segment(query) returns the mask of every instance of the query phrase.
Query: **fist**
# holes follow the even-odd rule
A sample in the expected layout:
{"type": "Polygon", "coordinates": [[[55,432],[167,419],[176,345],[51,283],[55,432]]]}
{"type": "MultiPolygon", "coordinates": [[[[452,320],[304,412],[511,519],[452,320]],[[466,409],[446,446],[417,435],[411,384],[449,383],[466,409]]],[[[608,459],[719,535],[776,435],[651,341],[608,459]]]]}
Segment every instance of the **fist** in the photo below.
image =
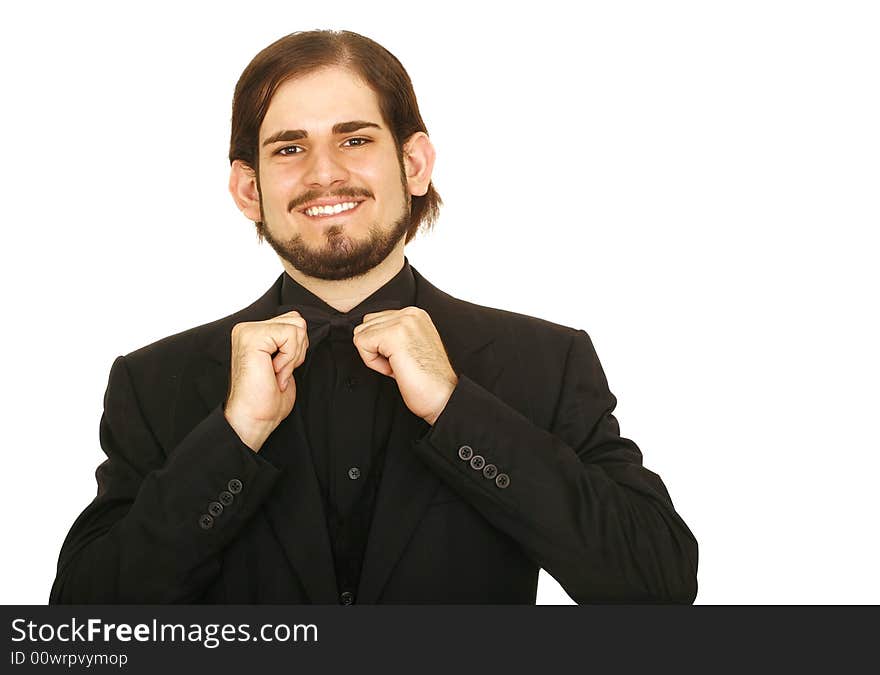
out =
{"type": "Polygon", "coordinates": [[[395,380],[404,402],[410,411],[432,425],[444,409],[458,382],[458,378],[450,362],[439,334],[427,312],[414,306],[366,314],[362,323],[354,328],[353,342],[364,363],[370,368],[395,380]]]}
{"type": "Polygon", "coordinates": [[[233,327],[231,337],[231,360],[230,389],[224,408],[225,417],[244,443],[257,452],[270,434],[291,413],[296,397],[296,387],[292,371],[304,362],[308,346],[307,323],[296,310],[264,321],[239,323],[233,327]]]}

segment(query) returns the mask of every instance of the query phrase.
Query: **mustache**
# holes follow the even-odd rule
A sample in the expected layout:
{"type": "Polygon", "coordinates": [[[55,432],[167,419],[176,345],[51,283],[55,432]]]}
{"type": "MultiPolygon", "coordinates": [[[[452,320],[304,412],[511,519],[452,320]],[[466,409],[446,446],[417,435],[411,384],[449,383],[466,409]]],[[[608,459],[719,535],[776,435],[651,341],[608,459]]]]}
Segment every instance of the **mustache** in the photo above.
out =
{"type": "Polygon", "coordinates": [[[310,190],[291,200],[287,206],[290,211],[294,210],[311,201],[324,198],[345,197],[356,197],[372,198],[373,194],[368,190],[364,188],[348,187],[343,187],[332,191],[328,191],[310,190]]]}

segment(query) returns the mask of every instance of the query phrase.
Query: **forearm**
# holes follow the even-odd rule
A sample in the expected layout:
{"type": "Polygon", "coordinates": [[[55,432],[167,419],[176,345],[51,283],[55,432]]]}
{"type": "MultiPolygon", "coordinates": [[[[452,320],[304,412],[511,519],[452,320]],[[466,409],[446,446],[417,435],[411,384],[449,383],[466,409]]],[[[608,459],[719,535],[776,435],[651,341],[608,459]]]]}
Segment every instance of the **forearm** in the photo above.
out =
{"type": "Polygon", "coordinates": [[[180,443],[162,466],[143,475],[117,453],[110,424],[102,417],[102,441],[110,458],[98,469],[99,495],[72,527],[60,555],[58,575],[49,600],[53,603],[125,602],[138,603],[190,602],[200,597],[219,571],[219,554],[239,533],[267,497],[279,471],[243,444],[217,408],[180,443]]]}
{"type": "Polygon", "coordinates": [[[496,527],[515,539],[535,562],[554,576],[577,602],[649,601],[692,602],[696,592],[697,544],[692,534],[673,508],[661,479],[641,465],[641,454],[633,442],[620,438],[610,410],[595,416],[597,423],[576,450],[562,438],[541,428],[476,383],[463,377],[445,409],[430,432],[415,447],[425,462],[496,527]],[[481,462],[460,457],[460,448],[466,445],[496,469],[487,472],[481,462]],[[509,478],[499,481],[500,473],[509,478]]]}

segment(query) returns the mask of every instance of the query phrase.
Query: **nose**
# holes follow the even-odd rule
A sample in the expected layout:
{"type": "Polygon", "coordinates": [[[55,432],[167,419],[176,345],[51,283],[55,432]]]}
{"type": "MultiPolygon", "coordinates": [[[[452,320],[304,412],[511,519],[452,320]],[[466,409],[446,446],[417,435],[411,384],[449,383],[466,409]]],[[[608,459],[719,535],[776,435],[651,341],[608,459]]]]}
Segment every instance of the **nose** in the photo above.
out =
{"type": "Polygon", "coordinates": [[[311,187],[325,187],[340,183],[345,183],[349,177],[348,171],[344,164],[343,157],[332,148],[320,147],[316,145],[310,150],[304,175],[304,182],[311,187]]]}

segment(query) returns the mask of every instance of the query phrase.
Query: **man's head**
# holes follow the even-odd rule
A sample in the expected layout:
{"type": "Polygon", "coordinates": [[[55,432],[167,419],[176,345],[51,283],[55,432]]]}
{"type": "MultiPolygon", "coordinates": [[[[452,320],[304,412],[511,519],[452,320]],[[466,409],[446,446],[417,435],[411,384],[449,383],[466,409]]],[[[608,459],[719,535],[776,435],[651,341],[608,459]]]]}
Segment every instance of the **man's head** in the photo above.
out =
{"type": "Polygon", "coordinates": [[[438,213],[440,200],[431,183],[434,153],[407,73],[394,56],[373,41],[351,32],[314,31],[288,35],[260,52],[246,68],[235,89],[229,159],[232,165],[229,189],[240,209],[256,224],[259,239],[266,238],[280,256],[306,275],[326,279],[343,279],[361,275],[384,260],[401,241],[409,242],[421,226],[431,227],[438,213]]]}

